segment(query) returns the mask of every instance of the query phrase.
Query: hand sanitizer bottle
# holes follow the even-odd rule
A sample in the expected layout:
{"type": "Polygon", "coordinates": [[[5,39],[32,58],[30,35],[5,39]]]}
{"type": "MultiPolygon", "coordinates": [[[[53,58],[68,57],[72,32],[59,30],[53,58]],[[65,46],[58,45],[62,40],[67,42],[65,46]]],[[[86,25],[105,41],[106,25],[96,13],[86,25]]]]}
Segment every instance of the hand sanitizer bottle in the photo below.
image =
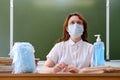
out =
{"type": "Polygon", "coordinates": [[[104,66],[105,63],[104,58],[104,43],[101,41],[100,36],[99,34],[94,36],[97,37],[96,41],[93,45],[93,65],[94,67],[99,66],[104,66]]]}

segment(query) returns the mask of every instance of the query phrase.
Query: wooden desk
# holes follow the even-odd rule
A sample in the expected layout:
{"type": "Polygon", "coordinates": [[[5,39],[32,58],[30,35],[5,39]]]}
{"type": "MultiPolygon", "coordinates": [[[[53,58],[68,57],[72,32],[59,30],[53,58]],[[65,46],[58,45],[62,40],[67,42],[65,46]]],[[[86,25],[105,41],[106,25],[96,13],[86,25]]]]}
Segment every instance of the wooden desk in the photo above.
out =
{"type": "Polygon", "coordinates": [[[0,80],[120,80],[120,73],[105,73],[103,74],[0,74],[0,80]]]}
{"type": "MultiPolygon", "coordinates": [[[[0,57],[0,64],[4,64],[11,65],[12,64],[12,60],[14,59],[7,57],[0,57]]],[[[35,58],[35,62],[36,66],[37,64],[40,59],[39,58],[35,58]]]]}

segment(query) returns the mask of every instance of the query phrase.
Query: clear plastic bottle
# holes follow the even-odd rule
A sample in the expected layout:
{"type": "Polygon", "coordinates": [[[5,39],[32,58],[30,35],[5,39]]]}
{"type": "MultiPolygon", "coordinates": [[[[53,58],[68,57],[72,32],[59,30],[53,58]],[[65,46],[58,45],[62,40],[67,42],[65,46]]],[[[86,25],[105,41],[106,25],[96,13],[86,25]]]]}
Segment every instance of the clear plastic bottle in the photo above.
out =
{"type": "Polygon", "coordinates": [[[105,65],[104,54],[104,43],[101,41],[100,36],[99,34],[94,36],[97,37],[96,41],[93,46],[94,46],[93,49],[93,65],[94,67],[99,66],[104,66],[105,65]]]}

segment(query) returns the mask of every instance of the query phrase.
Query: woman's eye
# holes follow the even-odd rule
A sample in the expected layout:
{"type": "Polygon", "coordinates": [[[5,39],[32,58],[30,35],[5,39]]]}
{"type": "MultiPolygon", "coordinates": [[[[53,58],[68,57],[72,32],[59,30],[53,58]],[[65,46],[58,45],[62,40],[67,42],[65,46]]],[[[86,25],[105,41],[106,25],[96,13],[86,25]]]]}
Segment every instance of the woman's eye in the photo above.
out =
{"type": "Polygon", "coordinates": [[[77,22],[77,24],[83,24],[81,22],[77,22]]]}
{"type": "Polygon", "coordinates": [[[74,24],[74,22],[71,22],[71,24],[74,24]]]}

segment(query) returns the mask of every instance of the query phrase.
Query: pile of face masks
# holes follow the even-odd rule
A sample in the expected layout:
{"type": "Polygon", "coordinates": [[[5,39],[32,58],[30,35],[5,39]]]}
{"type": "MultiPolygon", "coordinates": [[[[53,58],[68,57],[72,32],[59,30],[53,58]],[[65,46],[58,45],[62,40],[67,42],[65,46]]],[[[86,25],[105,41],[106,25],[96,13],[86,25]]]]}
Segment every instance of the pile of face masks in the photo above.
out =
{"type": "Polygon", "coordinates": [[[12,62],[13,68],[13,73],[31,73],[35,71],[35,63],[34,50],[33,46],[29,43],[25,42],[19,42],[15,43],[15,44],[12,49],[10,53],[10,55],[13,59],[13,64],[12,62]]]}

